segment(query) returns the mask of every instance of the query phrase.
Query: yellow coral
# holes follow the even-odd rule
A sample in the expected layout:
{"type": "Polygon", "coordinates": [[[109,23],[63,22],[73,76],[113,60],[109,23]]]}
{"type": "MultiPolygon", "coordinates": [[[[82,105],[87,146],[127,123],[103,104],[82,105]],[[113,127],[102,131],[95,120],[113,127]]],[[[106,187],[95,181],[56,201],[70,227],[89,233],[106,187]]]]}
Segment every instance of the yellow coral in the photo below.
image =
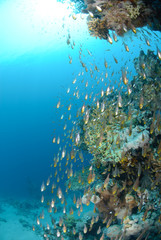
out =
{"type": "Polygon", "coordinates": [[[104,20],[97,19],[99,18],[94,18],[87,22],[89,31],[90,33],[90,35],[97,37],[95,38],[99,37],[100,39],[104,38],[102,39],[107,39],[108,30],[106,24],[106,20],[102,19],[104,20]]]}
{"type": "Polygon", "coordinates": [[[140,5],[136,4],[138,5],[135,7],[129,2],[126,2],[125,5],[127,10],[129,14],[131,19],[136,19],[140,14],[140,7],[141,9],[140,5]]]}

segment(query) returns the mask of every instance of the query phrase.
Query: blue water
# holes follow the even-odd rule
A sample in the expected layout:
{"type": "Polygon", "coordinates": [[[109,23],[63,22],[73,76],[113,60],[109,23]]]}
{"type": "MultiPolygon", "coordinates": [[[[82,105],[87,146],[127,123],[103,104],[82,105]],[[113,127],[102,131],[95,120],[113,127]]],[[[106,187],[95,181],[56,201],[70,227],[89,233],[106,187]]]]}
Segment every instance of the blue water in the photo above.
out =
{"type": "MultiPolygon", "coordinates": [[[[68,87],[73,87],[72,82],[74,78],[80,71],[80,64],[77,57],[79,48],[76,46],[72,53],[73,62],[70,66],[67,54],[71,51],[64,41],[64,49],[56,52],[54,50],[57,46],[53,46],[51,53],[45,52],[36,54],[31,52],[12,60],[1,62],[0,73],[0,111],[1,115],[0,120],[0,149],[0,184],[1,194],[25,196],[29,194],[26,189],[29,180],[39,192],[40,183],[43,179],[48,177],[49,171],[49,166],[57,149],[52,142],[54,128],[60,136],[63,132],[61,128],[59,130],[60,123],[59,119],[61,114],[65,113],[63,108],[60,115],[56,111],[56,105],[59,99],[70,102],[69,97],[66,93],[68,87]]],[[[89,49],[100,71],[104,69],[103,63],[105,56],[111,67],[112,71],[118,71],[122,62],[121,58],[125,62],[129,56],[137,57],[140,49],[145,49],[149,48],[134,36],[135,42],[133,40],[133,55],[126,52],[123,48],[119,49],[119,42],[111,46],[104,40],[100,41],[89,37],[86,48],[85,42],[82,48],[89,49]],[[114,53],[119,62],[117,67],[112,57],[114,53]],[[111,49],[111,51],[106,51],[106,49],[111,49]],[[121,54],[118,53],[121,49],[121,54]],[[90,46],[90,39],[92,44],[90,46]],[[138,45],[141,44],[141,48],[138,45]]],[[[151,48],[156,52],[156,46],[152,44],[151,48]]],[[[85,59],[86,63],[90,57],[87,53],[85,59]]],[[[131,67],[134,73],[132,63],[133,59],[131,59],[131,67]]],[[[128,42],[129,48],[132,48],[130,42],[128,42]]],[[[74,106],[71,111],[75,112],[74,106]]]]}
{"type": "MultiPolygon", "coordinates": [[[[156,52],[156,45],[161,47],[161,33],[157,32],[158,36],[157,41],[155,34],[150,37],[151,46],[149,48],[141,38],[142,33],[138,31],[137,35],[131,32],[126,35],[123,39],[118,38],[118,42],[111,45],[106,41],[93,38],[87,33],[82,37],[83,30],[78,26],[77,32],[72,32],[72,24],[68,27],[67,23],[65,30],[55,29],[55,32],[59,32],[60,41],[54,41],[53,37],[51,33],[47,37],[48,41],[44,42],[44,33],[36,40],[35,47],[28,49],[29,45],[25,48],[22,41],[23,50],[14,47],[16,40],[16,36],[14,36],[14,42],[7,39],[12,36],[6,34],[5,24],[9,24],[4,22],[2,31],[3,39],[0,39],[0,57],[0,197],[7,197],[17,199],[40,199],[40,188],[42,181],[46,181],[51,172],[50,165],[53,159],[54,155],[58,153],[60,147],[66,144],[61,142],[59,146],[52,143],[53,136],[60,136],[63,140],[63,126],[65,122],[60,120],[61,114],[68,114],[67,107],[72,101],[72,108],[70,112],[74,121],[77,110],[81,107],[84,101],[82,96],[76,101],[72,95],[76,85],[78,85],[81,92],[85,91],[90,94],[92,83],[95,86],[93,91],[96,93],[101,91],[103,84],[98,84],[94,81],[95,73],[93,79],[90,78],[90,73],[84,73],[84,83],[88,80],[89,86],[86,90],[84,86],[79,80],[75,85],[71,83],[76,76],[78,80],[78,73],[83,70],[79,60],[80,45],[82,47],[82,61],[86,63],[89,70],[91,63],[97,65],[100,72],[105,71],[104,64],[104,57],[111,67],[108,71],[109,75],[114,71],[114,77],[111,77],[112,82],[112,86],[117,86],[114,81],[118,82],[121,76],[119,72],[122,66],[128,66],[131,73],[130,79],[136,73],[133,64],[133,59],[139,55],[140,49],[146,52],[148,48],[156,52]],[[72,41],[75,41],[75,46],[73,50],[67,45],[66,40],[68,36],[68,32],[71,32],[72,41]],[[56,104],[60,99],[63,106],[59,112],[56,108],[56,104]],[[123,45],[123,40],[129,46],[130,52],[126,52],[123,45]],[[43,47],[37,47],[36,44],[42,40],[43,39],[43,47]],[[119,64],[114,63],[113,55],[117,58],[119,64]],[[72,56],[72,64],[69,64],[69,55],[72,56]],[[72,88],[69,94],[66,93],[68,87],[72,88]],[[88,55],[87,48],[92,54],[92,56],[88,55]],[[4,49],[7,50],[6,58],[4,49]],[[9,47],[12,53],[10,54],[9,47]]],[[[2,1],[2,8],[7,3],[5,9],[7,15],[7,9],[10,5],[10,1],[2,1]]],[[[85,153],[85,165],[89,162],[91,156],[85,153]]],[[[67,127],[69,131],[73,125],[67,120],[67,127]]],[[[15,24],[14,28],[17,33],[17,39],[20,37],[15,24]]],[[[13,21],[9,17],[8,22],[13,21]]],[[[29,37],[32,43],[32,35],[29,37]]],[[[56,24],[52,26],[56,29],[56,24]]],[[[35,40],[33,35],[33,43],[35,40]]]]}

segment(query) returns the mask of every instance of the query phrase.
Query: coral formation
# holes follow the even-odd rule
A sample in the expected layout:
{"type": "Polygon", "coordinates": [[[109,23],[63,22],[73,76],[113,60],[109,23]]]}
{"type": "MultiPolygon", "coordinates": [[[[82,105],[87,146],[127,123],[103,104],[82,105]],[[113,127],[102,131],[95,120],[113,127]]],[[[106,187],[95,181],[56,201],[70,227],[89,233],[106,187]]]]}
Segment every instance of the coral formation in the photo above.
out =
{"type": "Polygon", "coordinates": [[[93,156],[92,165],[99,180],[83,197],[82,203],[88,205],[89,201],[95,204],[96,209],[98,209],[100,217],[108,230],[104,231],[109,238],[111,233],[110,228],[117,228],[118,232],[117,236],[122,236],[126,239],[136,238],[139,236],[146,236],[145,228],[150,232],[158,232],[158,224],[160,213],[161,203],[155,200],[154,204],[154,195],[158,196],[155,199],[159,199],[161,174],[161,131],[160,104],[161,100],[160,89],[161,83],[160,79],[161,69],[161,63],[157,57],[152,51],[148,51],[146,55],[142,50],[139,57],[134,60],[134,64],[138,75],[133,78],[131,85],[132,92],[128,96],[127,92],[120,92],[117,94],[112,93],[102,97],[98,100],[96,105],[88,107],[90,114],[88,121],[84,118],[80,119],[81,135],[81,140],[88,150],[93,156]],[[101,109],[102,104],[104,104],[103,112],[101,109]],[[121,220],[121,231],[119,224],[121,220]],[[130,102],[130,106],[128,106],[127,102],[130,102]]]}
{"type": "Polygon", "coordinates": [[[129,14],[131,19],[136,19],[140,14],[140,12],[141,6],[138,4],[135,6],[132,5],[132,3],[127,1],[126,3],[125,1],[125,7],[127,10],[129,14]]]}
{"type": "MultiPolygon", "coordinates": [[[[161,187],[161,119],[160,114],[161,108],[160,104],[161,100],[161,59],[150,50],[145,54],[142,50],[139,57],[134,59],[134,64],[137,74],[129,83],[126,70],[122,69],[122,76],[120,84],[117,90],[115,91],[109,87],[100,98],[95,99],[91,105],[83,106],[73,128],[71,132],[73,144],[70,156],[71,160],[76,158],[76,152],[79,151],[79,157],[82,163],[83,158],[82,149],[88,151],[92,156],[89,166],[73,173],[72,165],[66,172],[68,179],[66,185],[70,190],[75,191],[73,198],[67,208],[65,196],[63,196],[62,190],[58,187],[57,195],[60,202],[57,208],[55,206],[56,199],[46,204],[50,205],[51,220],[52,226],[43,227],[44,232],[43,237],[50,240],[55,239],[55,237],[69,240],[78,239],[80,240],[85,239],[91,240],[100,239],[122,239],[126,240],[139,239],[152,239],[157,240],[161,235],[160,229],[161,227],[161,203],[160,199],[161,187]],[[53,219],[52,210],[55,214],[57,210],[63,212],[63,216],[58,219],[53,219]],[[74,138],[79,135],[79,144],[74,138]],[[87,207],[91,210],[86,212],[87,207]],[[64,204],[63,211],[61,205],[64,204]]],[[[141,8],[138,10],[131,8],[135,13],[129,13],[127,14],[137,20],[137,14],[140,14],[141,8]]],[[[100,2],[106,4],[112,9],[113,2],[100,2]]],[[[69,154],[67,154],[67,161],[69,161],[69,154]]],[[[131,4],[125,1],[124,5],[131,4]]],[[[139,3],[137,0],[134,5],[139,3]]],[[[92,4],[89,10],[92,10],[92,4]]],[[[77,169],[80,169],[78,164],[77,169]]]]}
{"type": "Polygon", "coordinates": [[[108,39],[109,30],[114,30],[118,35],[122,35],[126,32],[131,29],[135,32],[137,27],[141,27],[153,23],[156,18],[160,24],[161,23],[156,4],[152,4],[151,2],[145,0],[137,1],[128,0],[126,1],[120,1],[116,0],[112,1],[108,0],[106,1],[102,0],[86,0],[86,8],[82,10],[85,13],[89,13],[88,26],[90,34],[96,37],[103,39],[108,39]]]}

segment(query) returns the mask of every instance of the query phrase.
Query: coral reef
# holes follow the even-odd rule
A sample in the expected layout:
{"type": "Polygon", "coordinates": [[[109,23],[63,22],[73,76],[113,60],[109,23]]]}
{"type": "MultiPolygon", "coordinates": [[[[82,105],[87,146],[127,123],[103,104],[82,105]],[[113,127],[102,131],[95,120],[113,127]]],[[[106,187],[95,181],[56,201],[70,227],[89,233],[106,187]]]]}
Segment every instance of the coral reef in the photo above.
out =
{"type": "MultiPolygon", "coordinates": [[[[104,104],[104,109],[103,113],[101,109],[98,105],[89,107],[90,115],[88,122],[83,119],[80,121],[81,133],[81,139],[90,153],[93,154],[96,164],[100,163],[101,165],[105,166],[110,162],[121,163],[123,159],[135,157],[139,154],[142,148],[142,157],[150,152],[150,147],[154,144],[159,147],[159,143],[158,141],[160,134],[160,106],[159,102],[161,101],[160,86],[160,78],[161,64],[153,52],[149,51],[146,56],[141,50],[140,58],[134,60],[135,67],[139,75],[132,80],[131,85],[132,92],[129,97],[125,92],[117,94],[112,93],[108,96],[103,97],[98,101],[99,105],[104,104]],[[144,67],[145,79],[143,79],[142,64],[149,67],[144,67]],[[125,105],[129,98],[131,99],[130,106],[125,105]]],[[[158,157],[157,149],[156,154],[158,157]]]]}
{"type": "MultiPolygon", "coordinates": [[[[66,187],[71,190],[75,191],[73,198],[67,208],[66,203],[66,196],[58,186],[57,195],[60,204],[54,198],[46,204],[50,206],[51,220],[49,225],[42,227],[44,239],[51,240],[57,238],[69,240],[77,239],[81,240],[85,239],[89,240],[102,239],[122,239],[127,240],[140,239],[151,239],[158,240],[161,236],[161,203],[160,199],[161,189],[161,119],[160,115],[161,107],[161,95],[160,91],[161,87],[161,63],[160,58],[151,51],[147,51],[146,55],[142,50],[139,57],[134,59],[134,64],[137,74],[129,83],[127,77],[127,72],[122,68],[122,77],[118,89],[114,91],[108,87],[107,91],[102,94],[100,98],[95,99],[91,105],[84,106],[77,119],[72,130],[71,137],[73,144],[70,157],[76,161],[76,151],[79,152],[79,157],[82,163],[83,158],[82,149],[88,151],[92,156],[89,166],[80,170],[79,165],[77,167],[78,171],[73,173],[72,164],[71,169],[66,171],[67,177],[66,187]],[[63,217],[55,217],[55,214],[58,209],[58,214],[63,213],[63,217]],[[78,136],[79,131],[79,143],[75,141],[75,136],[78,136]]],[[[141,8],[130,8],[128,15],[135,20],[141,12],[141,8]],[[133,15],[129,12],[134,11],[133,15]]],[[[120,4],[127,5],[132,3],[120,1],[120,4]]],[[[92,11],[94,1],[90,0],[92,4],[89,10],[92,11]]],[[[113,2],[111,2],[109,8],[113,8],[113,2]]],[[[109,1],[105,2],[100,3],[109,5],[109,1]]],[[[134,6],[141,3],[134,1],[134,6]]],[[[40,225],[39,218],[36,223],[40,225]]],[[[67,162],[70,158],[67,154],[67,162]]],[[[31,206],[26,206],[29,210],[31,206]]]]}
{"type": "Polygon", "coordinates": [[[92,165],[100,183],[96,182],[90,191],[86,192],[82,199],[82,203],[88,205],[89,201],[93,203],[98,211],[105,228],[104,232],[111,240],[114,236],[110,229],[117,228],[117,237],[122,237],[125,239],[131,239],[139,237],[144,237],[152,233],[157,236],[159,230],[160,212],[161,204],[159,200],[161,184],[160,185],[161,175],[161,128],[160,107],[161,97],[160,90],[161,82],[160,78],[161,70],[161,63],[157,57],[152,51],[148,51],[146,55],[142,50],[139,57],[134,60],[134,64],[138,75],[133,78],[130,85],[132,91],[129,96],[126,92],[112,93],[100,98],[95,105],[88,107],[90,114],[88,121],[82,117],[79,124],[81,128],[81,140],[86,148],[93,156],[92,165]],[[101,107],[103,103],[104,107],[103,112],[101,107]],[[130,105],[126,104],[130,101],[130,105]]]}
{"type": "Polygon", "coordinates": [[[156,18],[157,20],[156,24],[153,24],[153,29],[157,25],[160,25],[161,21],[158,13],[157,4],[152,4],[151,2],[144,0],[138,1],[134,1],[130,0],[124,1],[112,0],[114,1],[106,0],[108,1],[100,0],[86,0],[85,5],[86,3],[86,8],[82,10],[85,13],[89,13],[88,24],[89,31],[92,36],[98,37],[102,39],[108,39],[109,30],[114,30],[118,35],[122,35],[126,32],[131,29],[135,32],[137,27],[141,27],[147,25],[151,25],[155,22],[156,18]]]}

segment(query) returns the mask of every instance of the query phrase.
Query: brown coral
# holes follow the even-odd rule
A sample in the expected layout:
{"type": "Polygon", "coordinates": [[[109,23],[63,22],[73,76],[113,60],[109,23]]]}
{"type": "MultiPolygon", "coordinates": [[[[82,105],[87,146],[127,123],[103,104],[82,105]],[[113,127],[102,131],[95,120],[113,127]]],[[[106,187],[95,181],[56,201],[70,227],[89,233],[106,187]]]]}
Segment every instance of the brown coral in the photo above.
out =
{"type": "Polygon", "coordinates": [[[119,212],[125,205],[125,200],[124,198],[120,198],[121,195],[119,187],[118,187],[116,183],[110,190],[102,190],[101,188],[97,189],[97,194],[99,194],[99,198],[102,200],[95,204],[101,214],[103,218],[107,218],[108,219],[112,216],[114,217],[117,212],[118,215],[118,210],[119,208],[119,212]]]}
{"type": "Polygon", "coordinates": [[[130,194],[126,194],[125,198],[126,202],[126,204],[128,208],[130,211],[135,207],[137,206],[137,202],[134,197],[135,196],[133,196],[130,194]]]}
{"type": "Polygon", "coordinates": [[[97,38],[98,36],[101,39],[107,39],[108,31],[107,26],[106,19],[100,20],[102,19],[96,18],[89,20],[87,24],[88,24],[88,28],[91,35],[97,38]]]}
{"type": "Polygon", "coordinates": [[[106,0],[108,1],[94,0],[87,0],[87,8],[82,11],[88,14],[89,10],[93,14],[94,18],[93,19],[89,19],[87,24],[88,24],[89,31],[92,36],[98,37],[102,39],[107,39],[107,35],[109,31],[110,30],[114,30],[119,35],[123,35],[127,30],[131,29],[135,32],[136,31],[135,27],[141,27],[149,23],[151,20],[154,13],[151,9],[151,7],[147,5],[142,1],[120,1],[116,0],[112,1],[106,0]],[[99,12],[98,9],[98,5],[101,10],[99,12]]]}

